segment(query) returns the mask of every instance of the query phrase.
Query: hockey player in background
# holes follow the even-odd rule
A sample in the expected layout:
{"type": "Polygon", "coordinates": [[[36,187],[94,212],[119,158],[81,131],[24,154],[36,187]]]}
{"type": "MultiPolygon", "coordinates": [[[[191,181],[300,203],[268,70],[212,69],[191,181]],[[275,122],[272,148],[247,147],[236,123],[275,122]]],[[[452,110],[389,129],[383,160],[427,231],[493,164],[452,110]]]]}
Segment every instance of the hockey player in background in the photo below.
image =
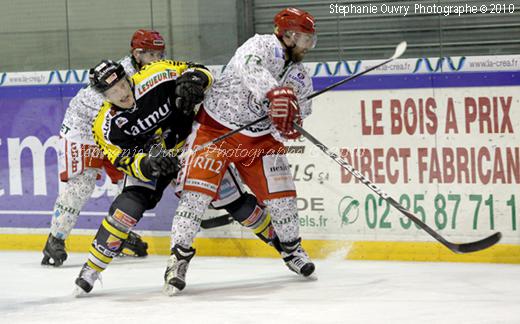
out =
{"type": "MultiPolygon", "coordinates": [[[[78,93],[70,102],[60,130],[61,144],[59,153],[60,175],[60,180],[66,183],[64,190],[60,192],[55,203],[49,235],[43,251],[42,265],[61,266],[67,258],[65,242],[76,223],[81,210],[92,194],[95,188],[95,184],[103,168],[114,184],[123,179],[123,173],[115,169],[97,147],[92,136],[92,122],[103,102],[103,96],[89,86],[81,89],[78,93]]],[[[165,49],[164,39],[159,32],[152,30],[139,29],[133,35],[131,41],[131,54],[121,59],[120,62],[129,76],[134,75],[143,66],[164,57],[165,49]]],[[[140,236],[132,232],[125,246],[125,250],[131,252],[137,256],[147,256],[147,244],[141,240],[140,236]]]]}
{"type": "Polygon", "coordinates": [[[216,194],[223,176],[222,172],[230,163],[234,163],[241,177],[261,202],[267,206],[282,249],[282,257],[288,267],[299,275],[310,276],[316,268],[301,245],[295,187],[283,143],[284,139],[297,139],[300,135],[293,127],[294,120],[299,123],[311,113],[311,102],[299,102],[313,91],[311,79],[301,62],[307,51],[315,46],[316,40],[314,18],[307,12],[294,8],[287,8],[278,13],[274,19],[275,29],[274,34],[253,36],[238,48],[220,77],[206,95],[187,144],[188,148],[195,148],[227,132],[267,115],[269,119],[244,130],[220,143],[215,148],[199,151],[192,155],[181,171],[180,184],[182,188],[179,204],[172,222],[172,251],[164,276],[165,282],[164,291],[171,296],[185,287],[188,265],[195,253],[192,243],[200,227],[201,217],[216,194]],[[258,152],[254,157],[229,153],[240,149],[258,152]]]}

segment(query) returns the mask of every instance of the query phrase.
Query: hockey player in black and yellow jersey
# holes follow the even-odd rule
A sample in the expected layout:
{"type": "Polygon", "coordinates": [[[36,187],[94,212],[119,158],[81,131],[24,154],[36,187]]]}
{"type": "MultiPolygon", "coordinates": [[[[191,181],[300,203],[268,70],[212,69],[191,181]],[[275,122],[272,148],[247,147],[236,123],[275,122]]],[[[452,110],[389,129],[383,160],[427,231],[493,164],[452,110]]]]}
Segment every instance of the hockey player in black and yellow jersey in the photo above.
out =
{"type": "Polygon", "coordinates": [[[184,62],[161,60],[145,66],[131,78],[131,85],[124,77],[113,86],[105,91],[107,98],[112,97],[111,101],[105,101],[94,121],[93,127],[94,139],[107,157],[118,169],[135,178],[145,182],[152,181],[154,172],[158,172],[161,164],[153,164],[158,160],[171,161],[164,153],[152,158],[148,153],[152,137],[160,137],[164,139],[163,143],[152,143],[161,145],[164,149],[169,150],[179,148],[191,131],[194,114],[193,107],[202,100],[204,90],[211,85],[212,77],[209,71],[204,67],[184,62]],[[113,102],[119,100],[119,106],[113,102]]]}
{"type": "Polygon", "coordinates": [[[104,154],[116,168],[126,173],[124,188],[111,205],[108,215],[103,221],[89,250],[90,254],[76,281],[77,293],[89,292],[100,273],[120,251],[130,231],[137,223],[145,211],[153,208],[161,198],[163,191],[176,176],[177,166],[176,150],[182,146],[191,129],[194,116],[194,107],[202,101],[205,90],[211,85],[213,78],[209,70],[202,66],[186,62],[161,60],[147,65],[129,79],[122,66],[116,62],[105,60],[89,71],[90,83],[92,87],[103,94],[106,99],[93,123],[94,139],[104,154]]]}
{"type": "MultiPolygon", "coordinates": [[[[213,78],[210,72],[203,66],[185,62],[162,60],[147,65],[131,78],[127,78],[122,67],[113,61],[103,61],[90,71],[90,82],[92,87],[104,95],[105,101],[93,123],[93,132],[95,141],[113,165],[126,174],[124,188],[111,205],[108,215],[103,221],[90,248],[90,254],[76,281],[77,294],[89,293],[100,274],[120,251],[130,231],[139,221],[146,210],[154,208],[168,184],[174,179],[177,173],[177,152],[191,131],[194,117],[194,107],[203,100],[205,90],[212,84],[213,78]]],[[[261,239],[280,251],[279,242],[275,236],[270,216],[257,202],[256,198],[244,190],[234,171],[230,169],[223,171],[226,185],[221,185],[219,198],[211,204],[215,209],[225,209],[236,221],[249,228],[261,239]]],[[[195,250],[181,250],[174,247],[171,253],[187,260],[194,256],[195,250]]]]}

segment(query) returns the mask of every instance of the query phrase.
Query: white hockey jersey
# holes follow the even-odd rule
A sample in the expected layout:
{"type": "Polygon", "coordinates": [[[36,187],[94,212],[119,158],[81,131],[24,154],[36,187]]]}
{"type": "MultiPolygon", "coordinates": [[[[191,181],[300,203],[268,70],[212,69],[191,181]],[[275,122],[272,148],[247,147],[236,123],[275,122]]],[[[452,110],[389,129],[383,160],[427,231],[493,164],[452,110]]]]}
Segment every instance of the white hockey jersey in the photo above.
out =
{"type": "MultiPolygon", "coordinates": [[[[65,114],[60,131],[60,136],[65,138],[72,142],[84,144],[96,145],[93,138],[92,131],[92,123],[102,105],[104,100],[103,96],[89,86],[81,89],[71,100],[65,114]]],[[[133,76],[137,71],[133,64],[132,56],[126,56],[118,62],[124,67],[125,71],[129,77],[133,76]]]]}
{"type": "MultiPolygon", "coordinates": [[[[301,115],[303,119],[311,113],[311,101],[304,102],[304,98],[313,92],[312,81],[305,67],[300,63],[285,65],[285,49],[274,34],[262,35],[257,34],[248,40],[236,50],[235,54],[206,95],[203,105],[207,114],[224,126],[230,129],[235,129],[266,115],[268,111],[268,104],[265,94],[274,87],[283,86],[292,86],[300,102],[301,115]]],[[[241,132],[242,134],[255,137],[272,133],[276,135],[276,131],[268,119],[241,132]]]]}

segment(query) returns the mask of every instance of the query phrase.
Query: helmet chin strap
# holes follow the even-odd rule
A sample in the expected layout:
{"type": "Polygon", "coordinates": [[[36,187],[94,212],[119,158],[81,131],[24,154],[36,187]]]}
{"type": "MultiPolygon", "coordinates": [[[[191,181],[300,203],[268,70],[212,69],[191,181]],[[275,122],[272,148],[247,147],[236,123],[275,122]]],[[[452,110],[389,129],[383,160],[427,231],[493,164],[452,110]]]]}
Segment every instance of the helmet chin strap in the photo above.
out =
{"type": "Polygon", "coordinates": [[[132,50],[131,52],[131,57],[132,65],[134,65],[134,68],[137,68],[137,70],[140,70],[142,66],[138,61],[136,58],[136,57],[133,52],[132,50]]]}
{"type": "Polygon", "coordinates": [[[293,49],[297,46],[295,45],[291,47],[287,47],[288,55],[289,59],[286,61],[290,62],[293,62],[293,49]]]}
{"type": "Polygon", "coordinates": [[[139,59],[138,61],[136,57],[136,60],[139,70],[140,69],[142,68],[144,64],[142,62],[142,52],[141,52],[137,54],[139,59]]]}

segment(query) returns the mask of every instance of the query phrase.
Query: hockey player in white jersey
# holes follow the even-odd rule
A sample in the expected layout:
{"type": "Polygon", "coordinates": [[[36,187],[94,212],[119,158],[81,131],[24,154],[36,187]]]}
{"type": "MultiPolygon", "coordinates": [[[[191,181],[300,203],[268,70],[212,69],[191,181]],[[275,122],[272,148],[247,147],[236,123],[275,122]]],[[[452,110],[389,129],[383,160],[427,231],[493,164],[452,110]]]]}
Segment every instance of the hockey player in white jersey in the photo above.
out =
{"type": "Polygon", "coordinates": [[[315,46],[316,40],[313,15],[295,8],[286,8],[274,17],[275,34],[253,36],[238,48],[220,77],[208,92],[198,115],[187,145],[193,149],[219,136],[268,114],[269,119],[244,130],[211,148],[193,153],[182,169],[179,181],[182,191],[179,204],[172,225],[171,241],[172,251],[165,274],[165,292],[171,295],[185,287],[185,278],[188,265],[195,252],[192,244],[200,226],[200,220],[212,200],[216,195],[225,170],[230,163],[234,163],[243,180],[251,189],[259,201],[267,206],[282,249],[282,256],[287,266],[299,275],[310,276],[316,268],[301,245],[296,200],[296,192],[282,140],[295,139],[301,135],[293,128],[293,121],[300,123],[311,111],[311,102],[299,102],[313,91],[311,79],[301,62],[307,51],[315,46]],[[237,154],[248,151],[255,154],[237,154]]]}
{"type": "MultiPolygon", "coordinates": [[[[42,265],[61,266],[66,259],[65,241],[76,223],[81,210],[94,191],[96,181],[100,176],[101,169],[105,169],[112,182],[116,183],[123,178],[123,173],[111,165],[95,144],[92,133],[92,123],[104,100],[103,96],[89,86],[81,89],[78,93],[70,102],[60,130],[61,144],[59,153],[60,175],[60,180],[66,183],[64,190],[60,192],[55,204],[51,224],[50,232],[43,251],[42,265]]],[[[120,62],[129,77],[133,75],[143,66],[149,63],[164,58],[165,42],[159,31],[140,29],[133,34],[131,41],[131,55],[122,58],[120,62]]],[[[129,249],[137,256],[147,256],[147,244],[140,239],[139,235],[132,232],[125,248],[129,249]]]]}

